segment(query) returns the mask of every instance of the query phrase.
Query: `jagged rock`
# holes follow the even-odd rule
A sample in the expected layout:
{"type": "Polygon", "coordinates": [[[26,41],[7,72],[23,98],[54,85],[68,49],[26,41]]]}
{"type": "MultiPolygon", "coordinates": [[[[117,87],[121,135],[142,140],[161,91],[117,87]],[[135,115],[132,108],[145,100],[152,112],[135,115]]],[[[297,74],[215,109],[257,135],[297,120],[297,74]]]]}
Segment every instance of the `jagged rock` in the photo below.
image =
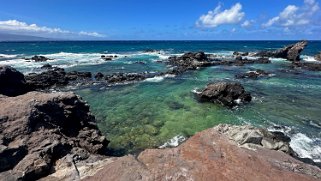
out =
{"type": "Polygon", "coordinates": [[[319,54],[315,55],[315,59],[319,61],[321,61],[321,51],[319,54]]]}
{"type": "Polygon", "coordinates": [[[20,95],[28,91],[27,85],[25,80],[24,75],[15,69],[9,66],[0,66],[0,94],[2,94],[8,96],[15,96],[20,95]]]}
{"type": "MultiPolygon", "coordinates": [[[[128,180],[128,181],[135,180],[171,180],[175,181],[184,180],[225,180],[229,181],[244,180],[275,180],[280,181],[284,180],[303,181],[309,181],[321,179],[321,169],[304,163],[283,152],[283,150],[277,151],[258,144],[262,140],[269,140],[273,143],[277,144],[282,141],[278,138],[274,138],[274,134],[266,131],[248,126],[238,126],[220,125],[213,128],[198,133],[176,148],[158,149],[149,149],[142,152],[137,156],[128,155],[120,158],[106,165],[94,175],[86,177],[84,181],[99,180],[128,180]],[[255,149],[244,146],[244,141],[254,145],[255,149]]],[[[282,142],[288,146],[288,142],[282,142]]]]}
{"type": "Polygon", "coordinates": [[[80,80],[78,79],[82,80],[91,79],[92,77],[92,76],[91,72],[83,72],[74,71],[66,73],[66,78],[69,80],[80,80]]]}
{"type": "MultiPolygon", "coordinates": [[[[36,55],[32,57],[31,60],[34,60],[36,62],[44,62],[48,60],[50,60],[50,59],[44,56],[38,56],[36,55]]],[[[30,59],[25,59],[28,60],[30,59]]]]}
{"type": "Polygon", "coordinates": [[[300,68],[312,71],[321,71],[321,63],[317,63],[303,62],[293,62],[291,66],[293,68],[300,68]]]}
{"type": "Polygon", "coordinates": [[[252,79],[256,79],[260,77],[263,77],[271,75],[269,73],[264,71],[265,70],[256,69],[258,70],[252,71],[251,71],[241,74],[235,76],[236,78],[241,79],[248,78],[252,79]]]}
{"type": "Polygon", "coordinates": [[[46,64],[42,66],[41,69],[52,69],[53,68],[52,65],[48,64],[46,64]]]}
{"type": "Polygon", "coordinates": [[[249,52],[233,52],[233,55],[236,56],[248,56],[249,54],[249,52]]]}
{"type": "Polygon", "coordinates": [[[118,56],[107,55],[109,56],[103,55],[101,55],[101,58],[106,61],[112,61],[114,57],[115,58],[118,56]]]}
{"type": "Polygon", "coordinates": [[[1,170],[6,172],[0,173],[0,178],[6,175],[8,179],[19,180],[34,180],[47,175],[51,172],[56,161],[68,154],[76,156],[80,154],[76,148],[84,150],[91,154],[105,154],[105,150],[108,142],[101,134],[96,125],[94,116],[90,114],[88,106],[78,97],[72,93],[50,93],[31,92],[15,97],[0,97],[0,113],[1,117],[0,132],[1,137],[0,144],[2,148],[0,152],[1,170]],[[2,165],[5,163],[10,163],[7,165],[2,165]]]}
{"type": "Polygon", "coordinates": [[[45,89],[49,88],[53,86],[61,86],[66,85],[68,84],[68,80],[66,77],[66,73],[64,69],[60,68],[54,68],[54,69],[43,72],[39,74],[33,73],[30,74],[25,76],[28,86],[34,89],[45,89]]]}
{"type": "Polygon", "coordinates": [[[143,80],[147,78],[147,75],[144,73],[114,73],[116,74],[108,75],[107,75],[104,77],[107,82],[110,83],[122,83],[126,82],[139,81],[143,80]]]}
{"type": "Polygon", "coordinates": [[[265,58],[261,57],[256,59],[250,59],[239,57],[234,60],[235,61],[230,61],[226,60],[220,61],[211,62],[211,65],[214,66],[222,65],[231,66],[242,66],[246,64],[268,64],[272,62],[268,59],[270,58],[265,58]]]}
{"type": "Polygon", "coordinates": [[[250,93],[246,92],[244,88],[241,84],[237,83],[221,82],[217,82],[219,83],[211,83],[206,86],[206,88],[199,93],[197,95],[202,102],[204,101],[208,102],[219,103],[225,106],[229,107],[233,107],[238,105],[242,103],[246,103],[250,102],[252,97],[251,97],[250,93]]]}
{"type": "Polygon", "coordinates": [[[262,51],[254,54],[254,56],[267,57],[283,58],[288,60],[291,61],[299,61],[300,59],[300,54],[307,45],[309,43],[306,41],[302,41],[295,44],[289,45],[281,49],[274,51],[262,51]]]}
{"type": "Polygon", "coordinates": [[[97,80],[100,80],[104,78],[104,74],[103,74],[100,72],[98,72],[95,76],[96,81],[97,80]]]}

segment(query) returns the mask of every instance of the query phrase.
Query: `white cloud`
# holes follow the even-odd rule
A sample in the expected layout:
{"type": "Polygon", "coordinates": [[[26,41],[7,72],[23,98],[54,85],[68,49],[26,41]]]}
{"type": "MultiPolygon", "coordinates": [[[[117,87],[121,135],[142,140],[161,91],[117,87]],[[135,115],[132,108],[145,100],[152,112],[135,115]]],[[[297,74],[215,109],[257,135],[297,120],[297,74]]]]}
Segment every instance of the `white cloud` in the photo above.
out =
{"type": "Polygon", "coordinates": [[[300,7],[293,5],[289,5],[281,12],[280,12],[278,16],[272,18],[262,25],[264,26],[262,27],[269,27],[274,25],[278,26],[287,27],[291,27],[298,26],[307,25],[311,23],[313,18],[312,18],[319,10],[319,4],[314,0],[304,0],[304,6],[300,7]]]}
{"type": "Polygon", "coordinates": [[[245,28],[247,27],[250,27],[252,23],[251,21],[247,20],[245,21],[240,25],[245,28]]]}
{"type": "Polygon", "coordinates": [[[98,32],[88,32],[83,31],[79,32],[79,35],[91,36],[96,37],[105,37],[105,35],[97,33],[98,32]]]}
{"type": "Polygon", "coordinates": [[[103,37],[105,36],[96,32],[88,32],[82,31],[78,33],[76,32],[72,32],[67,30],[63,30],[59,28],[51,28],[44,26],[39,26],[35,24],[30,24],[16,20],[8,20],[6,21],[0,21],[0,31],[6,32],[9,33],[22,33],[36,35],[40,34],[45,35],[49,35],[49,36],[54,34],[57,35],[77,35],[84,36],[99,37],[103,37]]]}
{"type": "Polygon", "coordinates": [[[212,28],[216,27],[220,25],[227,24],[235,24],[240,23],[245,15],[244,11],[243,13],[242,10],[242,5],[239,3],[237,3],[234,5],[229,9],[227,9],[223,11],[221,11],[221,5],[219,5],[212,11],[210,11],[206,14],[202,15],[196,23],[197,26],[206,27],[212,27],[212,28]]]}

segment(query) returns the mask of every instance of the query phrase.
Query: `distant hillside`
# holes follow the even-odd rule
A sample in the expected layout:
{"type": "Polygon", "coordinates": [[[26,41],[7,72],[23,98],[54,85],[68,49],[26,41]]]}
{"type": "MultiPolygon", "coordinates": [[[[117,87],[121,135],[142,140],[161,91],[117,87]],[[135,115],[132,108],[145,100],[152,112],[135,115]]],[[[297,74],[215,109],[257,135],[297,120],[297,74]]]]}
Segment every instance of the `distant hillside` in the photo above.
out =
{"type": "Polygon", "coordinates": [[[49,38],[38,37],[34,36],[24,35],[10,34],[0,33],[0,42],[3,41],[44,41],[53,40],[49,38]]]}

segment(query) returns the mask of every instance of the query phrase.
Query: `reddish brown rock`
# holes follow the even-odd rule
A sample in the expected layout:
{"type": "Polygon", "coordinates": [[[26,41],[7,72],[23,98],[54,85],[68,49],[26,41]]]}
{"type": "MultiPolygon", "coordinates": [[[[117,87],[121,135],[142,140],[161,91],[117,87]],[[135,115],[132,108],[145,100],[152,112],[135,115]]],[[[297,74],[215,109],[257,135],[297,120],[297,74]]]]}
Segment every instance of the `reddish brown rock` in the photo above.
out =
{"type": "MultiPolygon", "coordinates": [[[[321,179],[321,170],[317,167],[305,164],[295,159],[282,151],[271,150],[262,146],[255,141],[246,139],[257,135],[248,136],[248,133],[255,132],[260,136],[260,130],[258,129],[243,127],[238,127],[234,128],[233,126],[222,125],[201,132],[192,137],[177,148],[157,149],[144,150],[138,157],[130,156],[125,156],[105,165],[104,168],[99,171],[95,175],[86,177],[84,180],[88,181],[111,180],[124,180],[128,181],[135,180],[142,180],[146,181],[153,180],[171,180],[175,181],[194,180],[211,180],[238,181],[242,180],[253,181],[282,181],[286,180],[297,181],[309,181],[321,179]],[[239,131],[236,129],[242,130],[246,129],[250,132],[242,133],[237,136],[235,135],[239,131]]],[[[258,139],[260,143],[263,139],[258,139]]]]}

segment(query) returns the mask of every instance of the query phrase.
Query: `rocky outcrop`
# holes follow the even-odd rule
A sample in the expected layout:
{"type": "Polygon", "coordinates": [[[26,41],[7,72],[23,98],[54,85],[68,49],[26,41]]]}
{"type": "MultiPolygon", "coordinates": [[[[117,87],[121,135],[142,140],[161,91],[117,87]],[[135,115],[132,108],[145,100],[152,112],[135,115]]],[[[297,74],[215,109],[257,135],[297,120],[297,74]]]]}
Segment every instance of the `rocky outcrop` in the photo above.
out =
{"type": "Polygon", "coordinates": [[[316,57],[314,57],[317,61],[321,61],[321,52],[318,54],[314,56],[316,57]]]}
{"type": "Polygon", "coordinates": [[[93,77],[92,76],[91,72],[83,72],[74,71],[66,73],[66,78],[69,80],[89,80],[93,77]]]}
{"type": "Polygon", "coordinates": [[[313,71],[321,71],[321,63],[317,63],[303,62],[293,62],[291,66],[293,68],[299,68],[308,70],[313,71]]]}
{"type": "Polygon", "coordinates": [[[44,56],[40,56],[36,55],[31,58],[25,58],[25,60],[34,60],[36,62],[44,62],[48,60],[50,60],[50,59],[44,56]]]}
{"type": "Polygon", "coordinates": [[[290,61],[299,61],[300,59],[300,54],[307,45],[309,43],[306,41],[302,41],[295,44],[289,45],[281,49],[274,51],[262,51],[254,54],[253,56],[265,57],[269,57],[282,58],[286,59],[290,61]]]}
{"type": "Polygon", "coordinates": [[[119,56],[116,55],[112,56],[114,55],[101,55],[101,58],[106,61],[111,61],[119,56]]]}
{"type": "Polygon", "coordinates": [[[251,71],[241,74],[236,75],[235,78],[239,79],[243,79],[247,78],[252,79],[257,79],[261,77],[266,77],[270,75],[271,74],[263,70],[258,69],[254,71],[251,71]]]}
{"type": "Polygon", "coordinates": [[[143,80],[147,78],[147,74],[143,73],[116,73],[109,75],[105,75],[104,79],[109,83],[113,84],[118,83],[123,83],[128,82],[139,81],[143,80]]]}
{"type": "Polygon", "coordinates": [[[260,57],[262,58],[252,59],[244,58],[240,56],[239,56],[235,58],[236,59],[232,61],[228,60],[224,60],[212,62],[211,63],[212,66],[224,65],[227,66],[243,66],[247,64],[268,64],[272,62],[268,59],[270,58],[266,58],[260,57]]]}
{"type": "Polygon", "coordinates": [[[232,55],[237,56],[248,56],[249,54],[249,52],[236,52],[238,51],[232,53],[234,54],[232,55]]]}
{"type": "Polygon", "coordinates": [[[201,102],[209,102],[218,103],[231,108],[241,104],[248,103],[250,102],[252,98],[250,94],[251,93],[246,92],[244,88],[241,84],[237,83],[221,82],[217,82],[219,83],[211,83],[207,85],[205,89],[200,92],[196,93],[198,97],[201,102]]]}
{"type": "Polygon", "coordinates": [[[171,74],[179,74],[188,70],[194,70],[200,67],[204,67],[212,65],[211,64],[211,63],[204,52],[199,52],[195,53],[189,52],[191,53],[186,53],[183,55],[179,57],[175,56],[171,57],[169,57],[168,62],[170,65],[175,66],[172,70],[167,73],[171,74]]]}
{"type": "Polygon", "coordinates": [[[317,167],[307,164],[295,159],[286,153],[289,147],[289,139],[283,135],[272,133],[250,126],[240,126],[220,125],[218,126],[198,133],[176,148],[158,149],[153,149],[145,150],[136,157],[130,155],[119,158],[107,164],[93,176],[89,176],[83,179],[87,181],[96,180],[124,180],[143,180],[147,181],[152,180],[171,180],[175,181],[182,180],[225,180],[229,181],[244,180],[254,181],[259,180],[266,181],[273,180],[280,181],[284,180],[303,181],[309,181],[321,179],[321,170],[317,167]]]}
{"type": "Polygon", "coordinates": [[[93,154],[105,154],[105,150],[108,142],[101,134],[96,125],[94,116],[90,114],[88,105],[73,93],[50,93],[31,92],[17,97],[0,97],[0,156],[0,178],[7,180],[34,180],[50,174],[53,170],[54,165],[56,165],[56,161],[66,156],[71,158],[71,163],[78,162],[76,161],[86,159],[93,154]]]}
{"type": "Polygon", "coordinates": [[[8,96],[15,96],[23,94],[27,92],[28,90],[27,86],[26,81],[23,74],[19,72],[15,69],[11,67],[7,66],[0,66],[0,94],[2,94],[8,96]]]}
{"type": "Polygon", "coordinates": [[[99,72],[93,77],[97,80],[102,80],[104,76],[104,74],[100,72],[99,72]]]}

